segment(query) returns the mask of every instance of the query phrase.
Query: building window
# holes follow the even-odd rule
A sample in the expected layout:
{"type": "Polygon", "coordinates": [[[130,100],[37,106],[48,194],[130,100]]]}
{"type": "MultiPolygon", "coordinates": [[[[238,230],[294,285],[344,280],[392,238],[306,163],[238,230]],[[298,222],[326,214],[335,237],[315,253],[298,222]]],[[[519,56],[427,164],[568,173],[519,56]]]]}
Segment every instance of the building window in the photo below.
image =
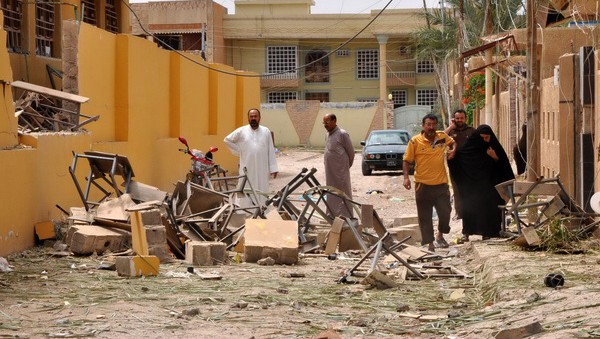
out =
{"type": "Polygon", "coordinates": [[[417,61],[417,73],[433,73],[434,71],[434,65],[432,61],[426,60],[421,60],[417,61]]]}
{"type": "Polygon", "coordinates": [[[293,91],[282,91],[280,92],[269,92],[267,95],[267,102],[270,103],[284,103],[290,100],[296,100],[297,98],[297,92],[293,91]]]}
{"type": "Polygon", "coordinates": [[[376,49],[371,49],[367,50],[357,50],[356,60],[357,78],[360,79],[379,79],[379,51],[376,49]]]}
{"type": "Polygon", "coordinates": [[[278,73],[291,72],[295,73],[297,66],[297,46],[267,46],[267,67],[266,72],[269,74],[278,73]]]}
{"type": "Polygon", "coordinates": [[[97,24],[97,16],[95,0],[82,0],[83,12],[83,22],[96,26],[97,24]]]}
{"type": "Polygon", "coordinates": [[[327,92],[309,92],[305,93],[305,100],[317,100],[320,102],[329,102],[329,93],[327,92]]]}
{"type": "Polygon", "coordinates": [[[23,52],[22,45],[22,36],[21,32],[22,26],[22,3],[18,0],[2,0],[1,4],[1,8],[4,14],[4,28],[7,33],[7,48],[9,52],[17,52],[15,53],[23,52]]]}
{"type": "Polygon", "coordinates": [[[438,97],[438,93],[437,90],[433,89],[424,89],[420,90],[417,90],[416,94],[417,98],[417,105],[429,106],[433,107],[437,102],[438,97]]]}
{"type": "Polygon", "coordinates": [[[36,55],[51,57],[54,56],[54,41],[55,19],[55,6],[53,2],[35,2],[35,11],[36,19],[35,23],[36,47],[36,55]]]}
{"type": "Polygon", "coordinates": [[[305,71],[305,82],[310,83],[325,83],[329,82],[329,59],[324,51],[312,51],[306,54],[305,61],[306,66],[305,71]]]}
{"type": "Polygon", "coordinates": [[[336,56],[339,57],[349,57],[350,55],[350,50],[348,49],[341,49],[336,51],[336,56]]]}
{"type": "Polygon", "coordinates": [[[183,50],[183,45],[182,36],[180,35],[155,35],[155,39],[159,41],[156,41],[161,48],[169,50],[183,50]]]}
{"type": "Polygon", "coordinates": [[[115,4],[115,0],[104,0],[106,1],[105,6],[105,15],[106,25],[105,30],[112,33],[118,33],[118,19],[117,12],[115,4]]]}
{"type": "Polygon", "coordinates": [[[398,107],[402,107],[407,105],[407,91],[405,90],[392,90],[391,92],[392,96],[392,100],[394,105],[394,108],[398,107]]]}

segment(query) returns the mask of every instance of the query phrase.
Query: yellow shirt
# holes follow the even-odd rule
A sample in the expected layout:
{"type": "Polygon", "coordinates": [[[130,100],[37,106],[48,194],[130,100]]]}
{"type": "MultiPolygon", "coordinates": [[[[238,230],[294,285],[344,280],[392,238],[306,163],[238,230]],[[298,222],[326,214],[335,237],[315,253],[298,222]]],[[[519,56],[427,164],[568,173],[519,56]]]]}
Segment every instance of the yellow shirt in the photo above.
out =
{"type": "Polygon", "coordinates": [[[415,162],[415,171],[414,178],[415,182],[427,185],[436,185],[443,184],[448,182],[448,178],[446,170],[444,153],[447,147],[452,145],[456,142],[442,131],[437,131],[433,142],[430,142],[422,133],[413,137],[409,142],[403,160],[409,162],[415,162]]]}

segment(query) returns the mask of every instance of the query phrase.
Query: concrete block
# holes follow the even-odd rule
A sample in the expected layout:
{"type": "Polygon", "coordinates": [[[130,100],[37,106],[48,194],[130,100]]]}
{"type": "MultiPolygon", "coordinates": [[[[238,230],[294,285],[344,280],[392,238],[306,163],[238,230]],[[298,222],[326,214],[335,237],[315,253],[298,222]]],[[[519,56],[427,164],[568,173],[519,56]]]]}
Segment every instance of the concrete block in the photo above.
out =
{"type": "Polygon", "coordinates": [[[143,225],[147,226],[154,225],[162,225],[162,220],[160,211],[157,209],[150,209],[152,210],[148,210],[140,211],[141,216],[143,225]]]}
{"type": "Polygon", "coordinates": [[[395,227],[408,225],[413,224],[418,224],[418,216],[417,214],[413,214],[411,215],[404,215],[398,218],[396,218],[395,217],[393,226],[395,227]]]}
{"type": "Polygon", "coordinates": [[[418,224],[411,224],[409,225],[399,226],[388,229],[388,232],[398,241],[404,239],[407,235],[412,237],[404,243],[414,245],[419,242],[419,244],[422,240],[421,232],[418,224]]]}
{"type": "Polygon", "coordinates": [[[115,263],[117,272],[119,276],[128,276],[132,277],[145,276],[154,276],[158,275],[160,266],[159,258],[155,256],[127,256],[125,257],[116,257],[115,263]]]}
{"type": "Polygon", "coordinates": [[[146,240],[149,246],[151,247],[155,245],[163,245],[167,244],[166,230],[165,226],[145,226],[146,232],[146,240]]]}
{"type": "Polygon", "coordinates": [[[227,257],[226,244],[221,242],[190,241],[186,243],[186,263],[197,266],[209,266],[227,263],[227,257]]]}
{"type": "Polygon", "coordinates": [[[171,261],[172,257],[167,244],[156,244],[158,245],[149,246],[148,251],[149,255],[158,257],[161,263],[165,263],[171,261]]]}
{"type": "Polygon", "coordinates": [[[280,264],[293,264],[297,262],[298,258],[298,226],[296,221],[282,220],[252,219],[247,219],[244,236],[244,257],[246,262],[255,262],[263,258],[270,257],[280,264]]]}
{"type": "Polygon", "coordinates": [[[94,253],[101,254],[108,250],[112,252],[118,252],[127,249],[130,237],[129,233],[125,231],[113,229],[109,229],[104,227],[92,225],[86,226],[79,225],[70,227],[68,232],[69,246],[72,252],[79,255],[88,255],[94,253]]]}

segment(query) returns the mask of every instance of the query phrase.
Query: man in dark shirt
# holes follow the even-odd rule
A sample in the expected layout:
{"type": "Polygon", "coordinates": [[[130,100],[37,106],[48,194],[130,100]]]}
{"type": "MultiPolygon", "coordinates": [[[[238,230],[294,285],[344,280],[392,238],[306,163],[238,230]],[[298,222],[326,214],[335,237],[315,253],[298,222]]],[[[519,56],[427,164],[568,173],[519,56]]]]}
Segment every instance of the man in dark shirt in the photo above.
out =
{"type": "MultiPolygon", "coordinates": [[[[444,132],[455,140],[457,152],[465,144],[467,140],[475,130],[474,128],[466,124],[466,112],[461,109],[457,109],[454,113],[449,126],[444,132]]],[[[451,176],[451,181],[452,185],[455,214],[456,219],[462,219],[461,201],[457,186],[451,176]]]]}

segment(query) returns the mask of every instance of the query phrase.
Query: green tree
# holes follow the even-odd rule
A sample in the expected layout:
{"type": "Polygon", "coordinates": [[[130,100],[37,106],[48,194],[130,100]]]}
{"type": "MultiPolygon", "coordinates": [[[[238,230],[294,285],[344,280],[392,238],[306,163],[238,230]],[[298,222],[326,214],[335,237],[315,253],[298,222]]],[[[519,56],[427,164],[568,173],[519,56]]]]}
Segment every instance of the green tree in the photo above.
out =
{"type": "Polygon", "coordinates": [[[480,37],[492,34],[499,34],[517,28],[525,28],[526,20],[523,14],[524,8],[521,0],[474,0],[470,1],[460,0],[450,0],[446,2],[449,7],[429,9],[424,6],[422,15],[427,23],[425,27],[418,27],[413,33],[416,49],[416,58],[420,60],[431,60],[434,64],[436,75],[436,85],[440,94],[442,111],[447,111],[456,106],[461,98],[457,98],[454,102],[450,102],[449,77],[446,66],[451,62],[461,62],[459,52],[459,44],[463,44],[463,48],[468,50],[486,43],[480,37]],[[491,33],[487,34],[487,20],[491,21],[491,33]],[[459,20],[459,10],[462,6],[464,20],[459,20]],[[463,41],[458,41],[462,31],[463,41]]]}

